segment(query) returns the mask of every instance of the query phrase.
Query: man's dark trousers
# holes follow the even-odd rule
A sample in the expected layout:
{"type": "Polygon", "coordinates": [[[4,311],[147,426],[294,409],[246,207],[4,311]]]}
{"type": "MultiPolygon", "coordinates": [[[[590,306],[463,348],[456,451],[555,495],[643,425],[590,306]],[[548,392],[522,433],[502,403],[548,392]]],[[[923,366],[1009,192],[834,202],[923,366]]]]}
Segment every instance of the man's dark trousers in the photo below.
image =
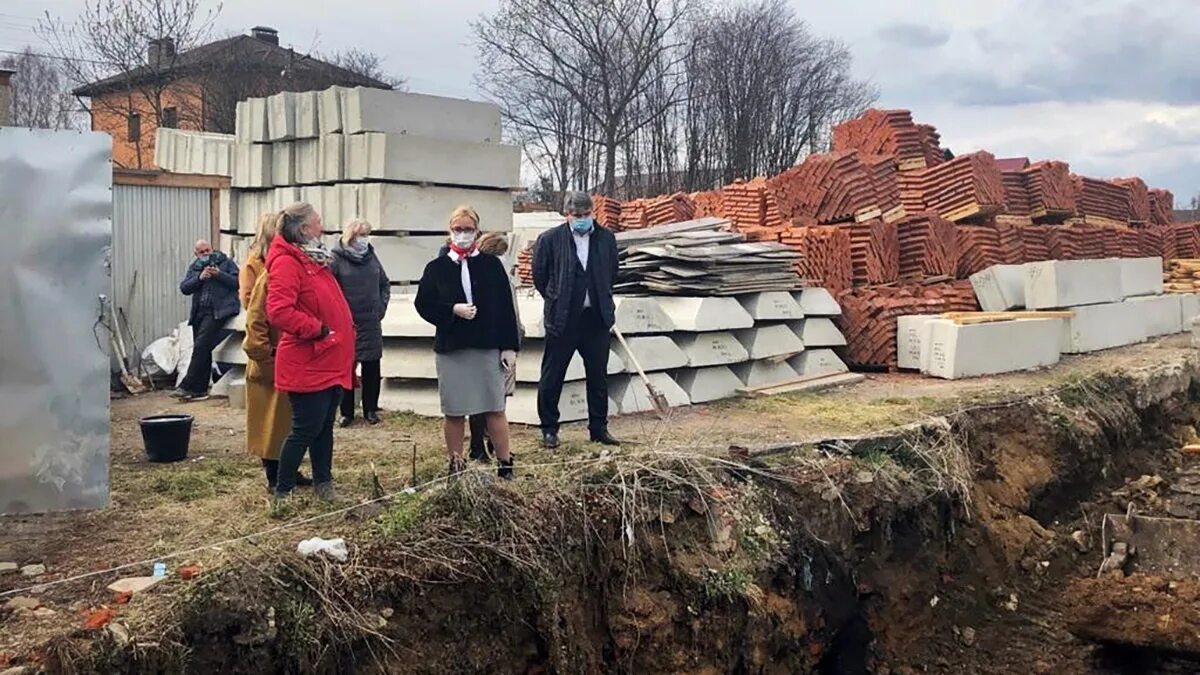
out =
{"type": "Polygon", "coordinates": [[[223,328],[224,320],[218,321],[210,309],[201,313],[196,323],[192,326],[194,343],[191,359],[186,376],[179,387],[188,392],[199,394],[208,393],[212,378],[212,353],[226,335],[223,328]]]}
{"type": "Polygon", "coordinates": [[[585,366],[588,409],[588,427],[591,435],[595,436],[607,431],[608,401],[607,371],[610,348],[609,330],[605,327],[598,311],[593,308],[585,308],[570,321],[561,335],[546,335],[538,393],[538,411],[543,433],[557,433],[560,419],[559,405],[567,369],[577,350],[585,366]]]}

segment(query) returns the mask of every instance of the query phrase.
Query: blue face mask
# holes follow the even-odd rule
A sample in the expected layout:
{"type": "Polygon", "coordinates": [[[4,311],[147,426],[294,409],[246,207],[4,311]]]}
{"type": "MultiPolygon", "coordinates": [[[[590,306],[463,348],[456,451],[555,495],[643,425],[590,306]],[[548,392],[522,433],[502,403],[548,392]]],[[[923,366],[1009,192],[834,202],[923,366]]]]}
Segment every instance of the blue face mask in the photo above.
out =
{"type": "Polygon", "coordinates": [[[571,224],[572,228],[575,232],[582,233],[590,232],[593,228],[594,221],[593,217],[577,217],[573,219],[571,224]]]}

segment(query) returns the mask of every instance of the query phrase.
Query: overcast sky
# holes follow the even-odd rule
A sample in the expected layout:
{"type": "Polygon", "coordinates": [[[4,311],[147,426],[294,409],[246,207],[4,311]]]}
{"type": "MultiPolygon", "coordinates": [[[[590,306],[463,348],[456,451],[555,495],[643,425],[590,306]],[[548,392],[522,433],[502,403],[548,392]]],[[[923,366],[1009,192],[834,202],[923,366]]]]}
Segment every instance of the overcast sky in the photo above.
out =
{"type": "MultiPolygon", "coordinates": [[[[911,4],[886,0],[790,0],[816,33],[843,39],[853,50],[856,74],[872,79],[880,88],[882,106],[909,108],[919,122],[935,124],[947,146],[957,153],[983,148],[1001,156],[1066,159],[1075,171],[1101,177],[1140,175],[1152,185],[1172,189],[1179,205],[1200,192],[1200,57],[1200,0],[923,0],[911,4]]],[[[499,0],[403,0],[394,4],[354,0],[226,0],[219,22],[222,32],[237,32],[259,23],[278,28],[283,42],[301,50],[330,51],[353,45],[384,54],[389,69],[408,79],[412,90],[459,97],[475,96],[476,53],[470,41],[470,21],[497,6],[499,0]]],[[[5,0],[0,11],[0,49],[17,48],[36,39],[26,28],[45,10],[72,16],[80,0],[5,0]]]]}

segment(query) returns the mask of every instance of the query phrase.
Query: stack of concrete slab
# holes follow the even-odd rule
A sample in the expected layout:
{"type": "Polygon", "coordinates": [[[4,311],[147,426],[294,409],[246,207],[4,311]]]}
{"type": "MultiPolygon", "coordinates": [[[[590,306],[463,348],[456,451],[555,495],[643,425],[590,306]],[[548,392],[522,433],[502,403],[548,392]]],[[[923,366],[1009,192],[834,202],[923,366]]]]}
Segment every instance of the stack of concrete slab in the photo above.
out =
{"type": "Polygon", "coordinates": [[[898,320],[898,354],[900,367],[948,379],[985,375],[1044,367],[1057,362],[1061,354],[1078,354],[1138,343],[1148,339],[1187,331],[1191,319],[1200,313],[1200,297],[1192,294],[1164,295],[1160,257],[1129,259],[1057,260],[991,267],[970,278],[984,311],[1007,311],[1024,307],[1033,310],[1069,310],[1069,319],[1026,318],[1015,312],[1010,320],[977,323],[927,315],[904,316],[898,320]]]}
{"type": "Polygon", "coordinates": [[[162,170],[172,173],[227,176],[231,175],[235,140],[235,135],[217,133],[161,128],[156,131],[154,162],[162,170]]]}
{"type": "Polygon", "coordinates": [[[520,185],[520,148],[500,143],[500,108],[489,103],[375,89],[334,87],[320,92],[287,92],[238,103],[236,143],[232,144],[232,190],[222,196],[222,238],[230,253],[243,253],[255,232],[260,213],[277,211],[296,201],[310,202],[321,214],[330,245],[347,222],[360,217],[372,223],[377,254],[394,283],[409,284],[418,280],[426,262],[434,257],[444,241],[448,215],[459,205],[472,206],[479,214],[483,231],[512,231],[512,190],[520,185]]]}
{"type": "MultiPolygon", "coordinates": [[[[611,341],[608,368],[611,412],[621,415],[652,410],[649,393],[637,373],[638,365],[673,407],[737,397],[744,391],[848,371],[833,349],[846,343],[830,319],[841,312],[835,300],[825,289],[806,289],[795,293],[771,292],[732,297],[617,296],[616,322],[629,345],[628,351],[615,339],[611,341]],[[806,333],[813,342],[812,348],[804,342],[806,333]]],[[[433,328],[418,317],[410,295],[397,294],[393,299],[383,326],[385,341],[382,374],[387,380],[381,405],[387,409],[436,415],[436,371],[432,346],[433,328]]],[[[536,398],[545,339],[541,298],[531,291],[521,291],[518,302],[526,337],[518,360],[516,392],[508,407],[510,421],[537,424],[536,398]]],[[[561,409],[563,422],[585,420],[587,412],[584,364],[576,354],[568,367],[561,409]]]]}

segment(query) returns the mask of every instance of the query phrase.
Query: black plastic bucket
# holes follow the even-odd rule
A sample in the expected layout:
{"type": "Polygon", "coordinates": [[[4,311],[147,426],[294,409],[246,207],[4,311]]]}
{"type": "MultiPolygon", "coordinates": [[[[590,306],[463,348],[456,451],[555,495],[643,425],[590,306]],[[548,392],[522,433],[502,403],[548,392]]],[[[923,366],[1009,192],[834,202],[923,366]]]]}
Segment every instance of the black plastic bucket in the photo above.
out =
{"type": "Polygon", "coordinates": [[[141,418],[140,423],[147,459],[151,462],[161,463],[183,461],[187,456],[194,416],[183,414],[166,414],[141,418]]]}

